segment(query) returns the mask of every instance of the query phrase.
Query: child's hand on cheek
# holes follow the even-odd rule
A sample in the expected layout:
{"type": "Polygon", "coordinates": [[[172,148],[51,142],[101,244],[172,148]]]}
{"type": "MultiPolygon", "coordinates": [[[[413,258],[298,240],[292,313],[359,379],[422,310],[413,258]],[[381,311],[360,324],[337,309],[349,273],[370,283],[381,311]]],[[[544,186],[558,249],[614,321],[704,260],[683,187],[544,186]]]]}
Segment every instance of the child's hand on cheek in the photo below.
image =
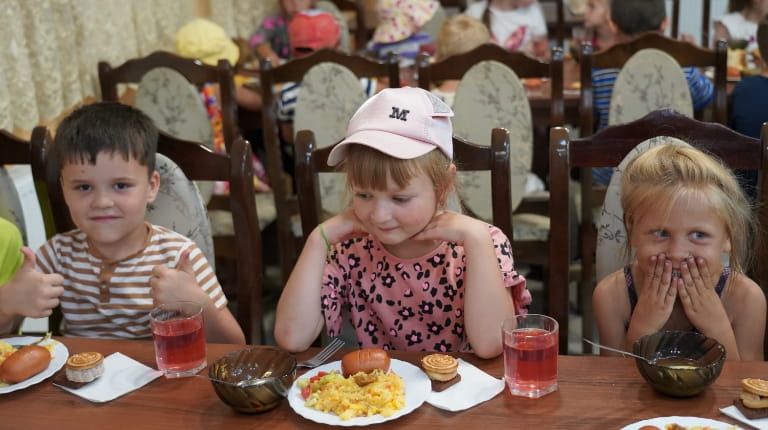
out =
{"type": "Polygon", "coordinates": [[[352,209],[347,209],[322,223],[321,225],[328,241],[332,244],[339,243],[349,238],[361,235],[368,232],[363,224],[356,215],[352,209]]]}
{"type": "Polygon", "coordinates": [[[437,240],[454,242],[460,245],[465,245],[468,239],[479,237],[486,239],[489,235],[489,231],[486,223],[471,217],[455,212],[445,210],[437,213],[422,231],[412,237],[415,240],[437,240]]]}
{"type": "Polygon", "coordinates": [[[647,334],[659,331],[670,317],[677,295],[677,290],[672,283],[672,265],[664,254],[650,256],[650,264],[647,272],[643,276],[643,281],[638,293],[638,301],[630,325],[640,333],[647,334]]]}
{"type": "Polygon", "coordinates": [[[728,318],[724,307],[715,289],[719,278],[711,276],[706,261],[702,258],[689,257],[686,261],[681,264],[681,277],[676,282],[676,288],[687,317],[696,328],[707,335],[709,326],[713,329],[723,326],[723,321],[729,326],[728,318]]]}
{"type": "Polygon", "coordinates": [[[189,258],[190,249],[186,249],[181,255],[175,268],[170,268],[163,265],[158,265],[153,268],[150,280],[151,292],[155,305],[181,300],[198,302],[202,302],[206,298],[206,293],[201,289],[197,283],[195,273],[189,258]]]}

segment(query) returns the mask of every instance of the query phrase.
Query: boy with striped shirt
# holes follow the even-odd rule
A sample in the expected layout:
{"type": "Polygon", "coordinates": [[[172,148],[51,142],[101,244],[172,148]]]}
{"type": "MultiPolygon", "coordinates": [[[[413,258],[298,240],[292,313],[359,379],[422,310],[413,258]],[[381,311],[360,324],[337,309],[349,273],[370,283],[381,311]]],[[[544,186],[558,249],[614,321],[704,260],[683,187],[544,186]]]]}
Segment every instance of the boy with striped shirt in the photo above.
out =
{"type": "Polygon", "coordinates": [[[155,166],[158,132],[151,119],[137,109],[118,103],[105,102],[83,106],[67,117],[58,128],[51,153],[59,163],[63,195],[77,229],[52,237],[37,253],[37,268],[44,273],[58,273],[64,277],[63,292],[59,298],[63,316],[61,329],[64,335],[111,338],[150,338],[149,311],[155,306],[172,301],[183,300],[203,303],[206,338],[208,342],[245,343],[244,334],[226,305],[227,300],[213,271],[203,254],[193,241],[167,228],[150,224],[144,220],[147,205],[155,200],[161,180],[155,166]]]}

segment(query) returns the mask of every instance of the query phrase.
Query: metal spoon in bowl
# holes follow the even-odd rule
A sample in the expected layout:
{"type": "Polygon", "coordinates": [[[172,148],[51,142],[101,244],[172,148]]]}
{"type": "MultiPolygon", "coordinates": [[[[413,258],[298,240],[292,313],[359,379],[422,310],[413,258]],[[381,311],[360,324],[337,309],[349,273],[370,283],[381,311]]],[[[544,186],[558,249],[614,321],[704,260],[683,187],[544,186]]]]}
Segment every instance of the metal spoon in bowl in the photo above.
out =
{"type": "Polygon", "coordinates": [[[642,360],[651,365],[656,365],[656,359],[649,359],[645,357],[632,353],[618,349],[599,344],[589,340],[583,337],[583,341],[584,341],[596,347],[608,350],[619,353],[626,356],[630,356],[642,360]]]}
{"type": "Polygon", "coordinates": [[[236,382],[236,383],[215,378],[199,374],[189,373],[184,376],[192,376],[197,377],[240,388],[246,388],[260,385],[268,383],[278,379],[277,377],[266,377],[249,379],[236,382]]]}

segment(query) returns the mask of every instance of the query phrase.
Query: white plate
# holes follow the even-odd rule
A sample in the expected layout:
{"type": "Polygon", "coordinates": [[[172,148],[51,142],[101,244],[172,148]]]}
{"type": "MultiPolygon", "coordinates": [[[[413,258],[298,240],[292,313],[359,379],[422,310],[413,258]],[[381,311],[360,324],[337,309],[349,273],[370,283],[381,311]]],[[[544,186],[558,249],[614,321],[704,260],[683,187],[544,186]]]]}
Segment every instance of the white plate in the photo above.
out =
{"type": "MultiPolygon", "coordinates": [[[[61,342],[51,339],[39,345],[46,345],[52,342],[55,342],[52,352],[52,360],[47,369],[21,382],[6,386],[0,387],[0,394],[8,393],[25,388],[38,383],[51,376],[64,366],[69,356],[68,348],[61,342]]],[[[3,338],[2,341],[12,344],[30,344],[40,339],[39,337],[26,336],[26,337],[3,338]]]]}
{"type": "MultiPolygon", "coordinates": [[[[368,417],[358,417],[344,421],[336,414],[322,412],[304,405],[305,401],[301,395],[301,390],[297,385],[298,380],[293,385],[288,394],[289,404],[296,413],[309,420],[324,424],[343,426],[361,426],[379,423],[396,419],[411,412],[423,404],[431,392],[431,384],[425,373],[417,367],[409,363],[392,358],[390,365],[390,369],[403,378],[405,386],[405,398],[406,402],[404,408],[391,416],[385,417],[380,414],[368,417]]],[[[301,377],[311,377],[321,371],[329,372],[333,370],[341,372],[341,361],[335,361],[311,370],[301,377]]]]}
{"type": "Polygon", "coordinates": [[[637,422],[624,427],[620,430],[636,430],[646,425],[659,427],[659,429],[664,430],[666,425],[675,423],[676,424],[690,428],[694,426],[707,426],[719,430],[726,430],[734,428],[739,428],[734,425],[723,422],[705,418],[682,416],[670,416],[666,417],[658,417],[637,422]]]}

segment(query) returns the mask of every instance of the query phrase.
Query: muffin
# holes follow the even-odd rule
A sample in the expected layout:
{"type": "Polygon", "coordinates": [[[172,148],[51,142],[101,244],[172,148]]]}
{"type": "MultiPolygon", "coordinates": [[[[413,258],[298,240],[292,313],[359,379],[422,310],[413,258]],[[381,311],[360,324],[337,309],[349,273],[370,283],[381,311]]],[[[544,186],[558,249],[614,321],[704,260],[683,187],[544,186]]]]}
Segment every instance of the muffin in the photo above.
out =
{"type": "Polygon", "coordinates": [[[432,387],[433,391],[442,391],[455,384],[460,381],[460,376],[458,373],[458,362],[454,357],[443,354],[429,354],[421,359],[421,366],[429,378],[432,383],[432,387]]]}
{"type": "Polygon", "coordinates": [[[66,376],[69,381],[81,383],[87,383],[92,381],[101,376],[104,371],[103,361],[104,361],[102,354],[95,352],[85,352],[72,355],[68,359],[66,365],[66,376]]]}

